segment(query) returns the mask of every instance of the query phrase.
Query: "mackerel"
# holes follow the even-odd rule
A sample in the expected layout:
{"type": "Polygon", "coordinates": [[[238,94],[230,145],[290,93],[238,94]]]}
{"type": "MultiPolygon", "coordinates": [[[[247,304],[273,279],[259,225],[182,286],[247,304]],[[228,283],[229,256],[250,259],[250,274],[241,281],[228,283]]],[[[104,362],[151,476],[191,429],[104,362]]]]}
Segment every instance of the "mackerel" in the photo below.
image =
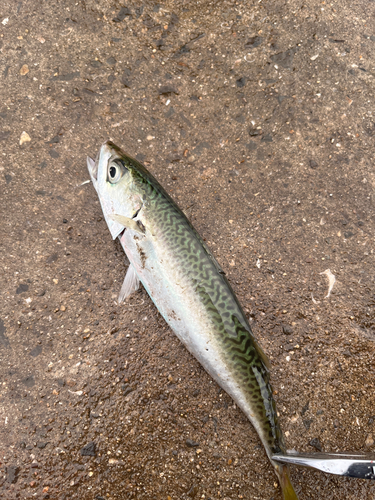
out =
{"type": "Polygon", "coordinates": [[[177,336],[211,376],[232,398],[250,420],[257,432],[279,479],[284,500],[299,500],[289,478],[289,463],[318,468],[333,473],[373,479],[375,472],[371,458],[339,455],[319,456],[286,453],[284,441],[278,418],[270,380],[268,360],[255,338],[244,313],[223,271],[199,235],[181,210],[144,166],[109,141],[103,144],[95,161],[88,157],[87,162],[92,182],[98,194],[104,215],[113,239],[118,237],[130,263],[119,297],[119,302],[124,300],[139,287],[140,281],[160,312],[177,336]]]}

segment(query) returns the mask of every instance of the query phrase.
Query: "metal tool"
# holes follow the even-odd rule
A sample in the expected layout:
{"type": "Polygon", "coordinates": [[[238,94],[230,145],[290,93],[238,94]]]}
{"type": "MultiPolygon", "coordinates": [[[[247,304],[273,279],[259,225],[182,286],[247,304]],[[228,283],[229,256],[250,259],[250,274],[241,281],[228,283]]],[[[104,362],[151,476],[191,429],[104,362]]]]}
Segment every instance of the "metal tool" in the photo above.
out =
{"type": "Polygon", "coordinates": [[[330,453],[297,453],[289,452],[285,455],[276,455],[272,456],[272,460],[282,463],[308,467],[320,470],[326,473],[350,477],[375,480],[375,454],[330,453]]]}

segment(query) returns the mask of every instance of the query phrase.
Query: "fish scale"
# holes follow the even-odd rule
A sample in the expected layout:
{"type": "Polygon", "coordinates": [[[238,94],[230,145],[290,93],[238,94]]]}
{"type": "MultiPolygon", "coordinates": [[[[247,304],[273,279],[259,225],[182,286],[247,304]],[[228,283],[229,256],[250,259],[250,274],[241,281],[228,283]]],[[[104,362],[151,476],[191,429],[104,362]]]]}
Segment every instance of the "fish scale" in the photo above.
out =
{"type": "Polygon", "coordinates": [[[143,165],[126,155],[112,143],[107,142],[102,148],[97,165],[91,176],[98,193],[106,220],[114,238],[118,236],[132,267],[162,315],[176,334],[207,371],[233,399],[251,421],[258,433],[279,479],[285,500],[296,500],[297,496],[290,482],[288,467],[272,460],[272,455],[285,451],[282,433],[279,424],[265,355],[256,341],[243,311],[223,271],[185,215],[143,165]],[[125,229],[118,223],[113,221],[124,220],[125,229]],[[113,174],[117,181],[110,182],[109,177],[113,174]],[[111,215],[116,215],[116,219],[111,220],[111,215]]]}

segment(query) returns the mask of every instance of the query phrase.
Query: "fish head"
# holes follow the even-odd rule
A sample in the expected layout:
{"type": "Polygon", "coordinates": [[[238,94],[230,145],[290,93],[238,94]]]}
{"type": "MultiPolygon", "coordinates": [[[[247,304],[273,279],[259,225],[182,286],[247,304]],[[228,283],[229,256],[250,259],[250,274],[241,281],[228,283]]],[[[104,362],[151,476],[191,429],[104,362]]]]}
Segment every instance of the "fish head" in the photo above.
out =
{"type": "Polygon", "coordinates": [[[137,172],[132,164],[132,160],[115,145],[111,141],[107,141],[102,145],[98,154],[95,160],[87,156],[87,165],[93,185],[97,192],[101,205],[104,216],[113,239],[114,239],[124,230],[124,226],[111,218],[111,216],[117,214],[127,217],[131,219],[135,217],[143,205],[142,196],[137,180],[137,172]]]}

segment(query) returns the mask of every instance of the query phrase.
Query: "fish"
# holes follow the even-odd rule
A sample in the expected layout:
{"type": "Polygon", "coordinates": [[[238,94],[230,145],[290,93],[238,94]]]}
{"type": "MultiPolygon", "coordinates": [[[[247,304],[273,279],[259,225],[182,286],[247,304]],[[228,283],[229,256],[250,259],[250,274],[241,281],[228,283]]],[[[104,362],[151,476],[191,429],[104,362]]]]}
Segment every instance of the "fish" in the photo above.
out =
{"type": "Polygon", "coordinates": [[[87,158],[87,164],[92,183],[97,193],[105,219],[113,239],[118,238],[130,263],[118,297],[119,304],[138,289],[141,283],[168,324],[180,340],[208,373],[235,402],[248,418],[257,432],[278,478],[284,500],[299,500],[290,479],[289,464],[308,466],[335,474],[375,479],[374,457],[356,455],[332,454],[303,454],[287,452],[270,381],[270,366],[266,355],[257,341],[240,304],[224,272],[200,236],[182,211],[148,170],[139,162],[125,153],[111,141],[107,141],[101,147],[96,159],[87,158]]]}
{"type": "Polygon", "coordinates": [[[88,158],[87,163],[91,179],[100,201],[104,216],[113,239],[118,237],[130,263],[117,302],[122,302],[142,284],[148,293],[159,311],[176,335],[209,374],[231,397],[252,423],[262,442],[279,480],[284,500],[299,500],[290,480],[289,466],[273,460],[272,455],[287,454],[271,386],[268,360],[253,334],[251,328],[239,302],[232,289],[224,272],[200,236],[182,211],[153,176],[141,163],[127,155],[111,141],[106,141],[102,146],[96,160],[88,158]]]}

